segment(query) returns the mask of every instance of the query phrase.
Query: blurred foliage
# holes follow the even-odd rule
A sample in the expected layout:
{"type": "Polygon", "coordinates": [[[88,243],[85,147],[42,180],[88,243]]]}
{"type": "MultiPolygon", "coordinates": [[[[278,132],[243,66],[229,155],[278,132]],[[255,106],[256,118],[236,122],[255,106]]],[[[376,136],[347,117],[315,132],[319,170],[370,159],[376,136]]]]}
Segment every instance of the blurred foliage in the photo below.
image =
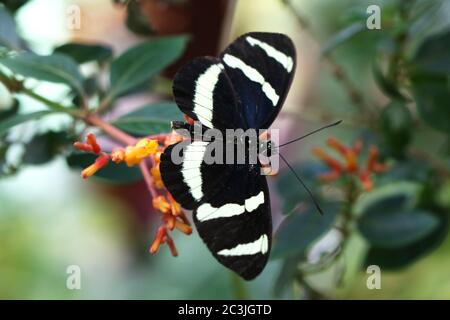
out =
{"type": "MultiPolygon", "coordinates": [[[[334,223],[326,223],[324,219],[314,236],[315,226],[303,231],[312,208],[304,209],[309,200],[303,196],[297,197],[291,187],[295,183],[290,172],[283,174],[278,183],[279,194],[284,198],[284,211],[289,213],[275,236],[274,256],[280,257],[286,254],[276,290],[279,294],[293,282],[303,289],[303,297],[327,297],[326,293],[317,291],[308,283],[309,275],[336,268],[341,262],[340,255],[351,255],[345,252],[350,239],[356,236],[364,239],[368,247],[362,267],[376,264],[383,270],[395,270],[409,266],[438,247],[448,234],[449,205],[447,200],[439,201],[436,195],[443,193],[450,180],[449,154],[444,147],[449,140],[448,136],[450,92],[450,59],[450,29],[435,16],[438,9],[446,10],[447,20],[450,13],[445,7],[444,1],[378,1],[381,8],[381,29],[372,31],[366,28],[365,4],[361,3],[343,20],[341,28],[322,44],[323,59],[331,66],[335,78],[354,107],[355,121],[344,121],[355,132],[354,137],[363,139],[377,145],[383,159],[388,165],[388,171],[376,178],[373,190],[367,194],[352,187],[353,182],[344,177],[326,189],[321,189],[316,177],[322,173],[308,162],[299,163],[296,167],[323,204],[332,199],[344,199],[344,205],[336,211],[337,218],[334,223]],[[343,68],[351,52],[357,52],[368,61],[374,82],[383,96],[382,100],[353,80],[354,71],[348,71],[343,68]],[[335,228],[342,231],[342,239],[334,237],[343,253],[335,255],[333,264],[326,255],[312,268],[308,261],[308,250],[315,251],[314,243],[322,242],[334,232],[335,228]],[[375,54],[357,47],[370,33],[375,54]],[[423,134],[433,136],[434,142],[424,147],[420,140],[423,134]],[[423,19],[434,15],[435,20],[423,19]],[[433,24],[442,26],[435,31],[433,24]]],[[[285,5],[297,16],[299,24],[314,36],[315,31],[307,16],[294,1],[285,0],[285,5]]],[[[335,108],[326,118],[349,117],[335,108]]],[[[345,276],[345,268],[337,271],[340,279],[345,276]]],[[[329,241],[328,246],[337,246],[329,241]]],[[[440,199],[449,197],[448,193],[440,199]]]]}
{"type": "MultiPolygon", "coordinates": [[[[67,156],[67,162],[71,167],[80,168],[93,159],[88,155],[78,155],[70,152],[73,141],[77,140],[85,129],[78,126],[86,110],[102,114],[114,107],[117,98],[150,88],[152,78],[178,58],[184,50],[187,40],[186,36],[157,37],[137,45],[115,58],[111,48],[100,43],[68,43],[55,48],[53,54],[42,56],[30,51],[16,52],[12,50],[0,57],[0,80],[11,91],[27,95],[42,103],[48,109],[31,112],[23,112],[21,106],[17,105],[0,113],[0,134],[3,138],[1,163],[7,164],[6,156],[8,147],[18,144],[24,145],[25,149],[20,165],[35,165],[47,163],[57,154],[67,156]],[[20,124],[41,118],[54,113],[66,113],[73,116],[73,124],[66,127],[66,131],[56,132],[37,132],[30,141],[10,141],[7,134],[10,129],[20,124]],[[72,91],[72,104],[64,104],[47,99],[26,88],[19,77],[67,85],[72,91]],[[81,66],[91,62],[97,63],[97,73],[89,76],[82,73],[81,66]],[[106,73],[110,76],[106,86],[102,86],[100,78],[106,73]],[[94,106],[90,105],[94,98],[98,103],[94,106]]],[[[113,121],[118,127],[135,135],[147,135],[170,131],[170,121],[180,119],[180,114],[173,103],[162,103],[144,106],[113,121]]],[[[98,177],[115,182],[132,182],[142,179],[139,170],[119,165],[118,170],[106,169],[98,177]]],[[[6,35],[16,37],[14,19],[2,20],[2,23],[9,23],[6,35]]],[[[4,8],[0,7],[0,13],[6,12],[4,8]]]]}
{"type": "Polygon", "coordinates": [[[146,136],[156,134],[163,132],[170,132],[171,128],[170,125],[171,121],[182,121],[183,119],[176,104],[171,102],[162,102],[144,106],[121,117],[113,122],[115,126],[127,132],[136,136],[146,136]]]}
{"type": "MultiPolygon", "coordinates": [[[[250,285],[252,297],[268,297],[323,298],[335,292],[335,288],[325,288],[324,292],[315,288],[313,278],[331,271],[338,276],[328,282],[338,288],[348,277],[350,261],[357,260],[358,270],[373,264],[394,272],[406,267],[413,268],[441,245],[448,235],[450,202],[450,29],[447,23],[450,13],[442,0],[416,0],[374,1],[382,7],[381,31],[366,29],[368,1],[333,3],[333,10],[323,10],[322,6],[331,5],[329,1],[320,1],[317,5],[324,13],[323,21],[304,13],[294,0],[283,0],[283,4],[296,16],[301,27],[321,43],[321,57],[331,69],[325,84],[318,84],[317,103],[323,105],[309,114],[319,117],[323,113],[328,118],[346,118],[345,124],[351,133],[344,138],[351,143],[360,139],[376,146],[389,171],[375,177],[371,192],[365,192],[353,178],[341,174],[335,183],[325,183],[317,178],[326,172],[326,167],[315,161],[303,160],[294,166],[321,204],[326,215],[320,216],[312,205],[308,193],[293,187],[298,184],[291,172],[283,172],[277,182],[284,219],[274,237],[272,261],[260,280],[250,285]],[[360,238],[365,249],[354,250],[351,242],[360,238]],[[340,12],[350,3],[353,9],[340,12]],[[320,21],[324,30],[317,30],[320,21]]],[[[93,162],[96,156],[72,152],[72,143],[83,135],[90,124],[85,121],[88,114],[103,115],[116,107],[118,98],[152,89],[152,79],[180,57],[188,41],[187,36],[153,37],[117,55],[104,43],[67,43],[54,48],[54,52],[44,56],[30,50],[17,31],[14,13],[27,1],[0,1],[0,81],[11,94],[33,98],[43,106],[39,110],[29,110],[16,99],[12,104],[0,110],[0,178],[12,175],[26,167],[46,164],[56,157],[64,158],[69,167],[80,169],[93,162]],[[13,133],[22,124],[35,124],[55,113],[69,116],[70,121],[57,130],[35,130],[31,137],[25,138],[13,133]],[[30,88],[28,80],[63,84],[70,90],[69,99],[59,102],[38,94],[30,88]],[[8,154],[16,145],[24,149],[18,162],[11,162],[8,154]],[[87,65],[95,69],[88,75],[82,69],[87,65]]],[[[133,297],[150,296],[157,298],[158,285],[163,287],[160,275],[169,275],[173,291],[184,285],[190,289],[173,295],[177,297],[220,298],[232,296],[228,275],[197,262],[188,278],[175,263],[165,263],[159,273],[148,275],[137,266],[129,288],[133,297]],[[141,287],[143,281],[154,281],[153,293],[141,287]],[[222,293],[205,287],[228,289],[222,293]]],[[[111,125],[135,136],[163,133],[170,129],[170,121],[182,119],[177,107],[172,102],[160,102],[145,105],[110,121],[111,125]]],[[[99,179],[120,184],[128,184],[143,179],[138,169],[121,165],[105,168],[96,175],[99,179]]],[[[141,14],[136,3],[132,0],[128,5],[127,25],[136,33],[150,35],[153,29],[141,14]]],[[[14,220],[12,224],[17,230],[1,230],[2,237],[19,243],[19,248],[35,237],[27,224],[14,220]],[[15,232],[23,232],[24,239],[17,239],[15,232]]],[[[34,265],[44,274],[46,267],[45,260],[37,255],[27,257],[25,249],[14,255],[12,247],[0,253],[17,260],[10,265],[34,265]]],[[[182,266],[210,258],[205,249],[201,252],[186,245],[186,249],[193,253],[182,266]]],[[[0,295],[16,297],[26,290],[24,286],[0,295]]],[[[57,289],[58,296],[67,297],[68,291],[57,289]]],[[[2,274],[11,274],[14,270],[1,270],[2,274]]],[[[371,150],[363,150],[362,154],[369,154],[371,150]]]]}

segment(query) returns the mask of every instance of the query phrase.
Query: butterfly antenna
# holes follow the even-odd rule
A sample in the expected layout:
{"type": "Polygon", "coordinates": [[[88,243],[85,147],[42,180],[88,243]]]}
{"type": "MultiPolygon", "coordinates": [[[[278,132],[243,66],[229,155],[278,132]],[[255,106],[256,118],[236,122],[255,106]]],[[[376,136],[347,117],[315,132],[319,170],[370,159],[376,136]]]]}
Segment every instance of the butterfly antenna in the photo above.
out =
{"type": "Polygon", "coordinates": [[[321,215],[323,215],[323,212],[317,200],[313,194],[306,185],[300,177],[293,168],[288,162],[285,158],[280,152],[279,154],[281,158],[292,172],[297,179],[301,184],[303,187],[307,192],[311,198],[316,208],[321,215]]]}
{"type": "Polygon", "coordinates": [[[285,146],[292,143],[303,139],[309,136],[325,129],[331,127],[335,126],[341,123],[343,121],[341,120],[338,121],[327,125],[313,131],[300,137],[286,143],[279,145],[278,148],[285,146]]]}

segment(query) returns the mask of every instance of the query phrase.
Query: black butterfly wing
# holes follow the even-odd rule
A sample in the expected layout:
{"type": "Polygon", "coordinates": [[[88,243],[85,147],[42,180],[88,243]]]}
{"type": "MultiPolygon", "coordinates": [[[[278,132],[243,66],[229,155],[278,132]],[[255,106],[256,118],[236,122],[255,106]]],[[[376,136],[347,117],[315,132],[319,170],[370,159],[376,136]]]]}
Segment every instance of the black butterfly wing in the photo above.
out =
{"type": "Polygon", "coordinates": [[[295,48],[290,38],[282,34],[254,32],[243,35],[233,42],[220,56],[227,75],[231,82],[240,102],[241,111],[245,119],[247,128],[267,129],[277,116],[284,102],[293,79],[296,63],[296,53],[295,48]]]}
{"type": "Polygon", "coordinates": [[[248,280],[257,276],[263,269],[267,262],[271,245],[272,232],[269,194],[265,176],[261,176],[259,165],[245,165],[207,164],[204,160],[204,155],[210,152],[211,143],[199,141],[181,142],[168,147],[161,157],[160,169],[163,181],[166,187],[176,200],[186,209],[194,209],[194,221],[201,237],[218,261],[248,280]],[[174,161],[173,154],[177,154],[181,150],[182,162],[174,161]]]}
{"type": "Polygon", "coordinates": [[[260,166],[239,165],[231,174],[223,190],[208,200],[203,202],[193,213],[194,221],[200,236],[218,261],[238,274],[246,280],[250,280],[259,275],[266,265],[270,253],[272,234],[272,228],[269,193],[265,176],[260,175],[260,166]]]}
{"type": "MultiPolygon", "coordinates": [[[[210,143],[201,141],[195,141],[188,144],[183,153],[187,157],[179,164],[175,164],[171,156],[178,144],[168,147],[161,158],[161,173],[164,184],[178,202],[185,208],[194,210],[194,221],[201,237],[218,261],[246,279],[252,279],[262,271],[267,262],[271,246],[272,230],[269,193],[265,176],[261,176],[259,165],[241,165],[207,164],[203,161],[202,155],[206,154],[210,143]]],[[[296,61],[295,49],[290,39],[284,35],[271,33],[250,33],[240,37],[223,52],[220,59],[207,57],[196,59],[184,66],[174,78],[173,90],[176,101],[182,112],[209,128],[226,129],[267,129],[278,115],[292,82],[296,61]]]]}
{"type": "Polygon", "coordinates": [[[181,111],[190,117],[201,122],[205,127],[221,129],[234,128],[245,128],[245,123],[242,116],[240,103],[235,93],[235,91],[227,75],[224,71],[224,66],[220,59],[211,57],[203,57],[192,60],[181,68],[174,77],[173,86],[173,92],[175,100],[181,111]]]}
{"type": "Polygon", "coordinates": [[[208,164],[204,161],[205,155],[210,154],[212,145],[210,142],[198,141],[185,141],[167,147],[161,157],[160,170],[162,179],[165,186],[175,199],[182,207],[190,210],[194,209],[202,202],[219,193],[228,180],[231,174],[236,168],[234,165],[212,165],[208,164]]]}

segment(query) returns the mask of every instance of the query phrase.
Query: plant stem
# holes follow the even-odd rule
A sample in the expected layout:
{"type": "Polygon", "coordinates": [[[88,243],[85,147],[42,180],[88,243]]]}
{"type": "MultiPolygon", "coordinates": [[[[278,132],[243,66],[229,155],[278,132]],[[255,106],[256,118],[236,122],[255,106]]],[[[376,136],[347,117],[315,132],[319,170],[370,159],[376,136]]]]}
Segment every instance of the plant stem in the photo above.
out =
{"type": "Polygon", "coordinates": [[[77,116],[79,112],[73,107],[66,107],[61,104],[54,101],[48,99],[38,94],[32,90],[24,87],[23,82],[13,78],[5,76],[3,73],[0,73],[0,82],[4,84],[11,92],[16,93],[21,93],[27,95],[35,100],[40,102],[47,106],[48,108],[54,111],[67,113],[72,115],[77,116]]]}
{"type": "Polygon", "coordinates": [[[103,114],[104,112],[108,110],[109,107],[112,102],[112,97],[110,93],[104,97],[100,103],[99,107],[98,107],[97,111],[99,114],[103,114]]]}
{"type": "Polygon", "coordinates": [[[86,123],[94,126],[100,128],[104,132],[113,138],[122,143],[126,145],[134,145],[137,141],[137,139],[108,123],[103,120],[95,115],[86,115],[83,119],[86,123]]]}
{"type": "Polygon", "coordinates": [[[79,116],[79,111],[75,109],[72,107],[66,107],[54,101],[48,99],[27,88],[23,88],[20,92],[44,104],[49,108],[54,111],[62,112],[67,113],[73,116],[79,116]]]}
{"type": "Polygon", "coordinates": [[[145,182],[150,193],[152,197],[152,198],[156,198],[158,196],[157,192],[154,187],[153,179],[151,175],[147,165],[145,161],[142,161],[140,164],[140,169],[143,176],[145,182]]]}

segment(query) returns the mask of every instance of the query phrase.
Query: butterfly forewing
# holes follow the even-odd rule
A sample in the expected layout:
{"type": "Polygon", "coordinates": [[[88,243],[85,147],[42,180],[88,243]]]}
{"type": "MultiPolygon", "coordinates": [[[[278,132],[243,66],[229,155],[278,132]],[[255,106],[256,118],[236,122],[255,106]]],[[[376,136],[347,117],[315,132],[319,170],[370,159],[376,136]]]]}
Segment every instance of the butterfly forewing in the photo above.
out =
{"type": "Polygon", "coordinates": [[[188,63],[179,70],[174,79],[173,86],[173,91],[175,100],[181,111],[190,117],[201,122],[205,127],[221,129],[234,128],[243,128],[244,123],[240,109],[240,103],[237,97],[230,81],[224,70],[224,66],[219,58],[203,57],[195,59],[188,63]]]}
{"type": "Polygon", "coordinates": [[[247,128],[267,129],[275,119],[283,104],[294,76],[296,61],[296,53],[295,48],[291,40],[283,34],[254,32],[243,35],[236,40],[220,55],[226,72],[241,103],[242,112],[246,121],[247,128]]]}

